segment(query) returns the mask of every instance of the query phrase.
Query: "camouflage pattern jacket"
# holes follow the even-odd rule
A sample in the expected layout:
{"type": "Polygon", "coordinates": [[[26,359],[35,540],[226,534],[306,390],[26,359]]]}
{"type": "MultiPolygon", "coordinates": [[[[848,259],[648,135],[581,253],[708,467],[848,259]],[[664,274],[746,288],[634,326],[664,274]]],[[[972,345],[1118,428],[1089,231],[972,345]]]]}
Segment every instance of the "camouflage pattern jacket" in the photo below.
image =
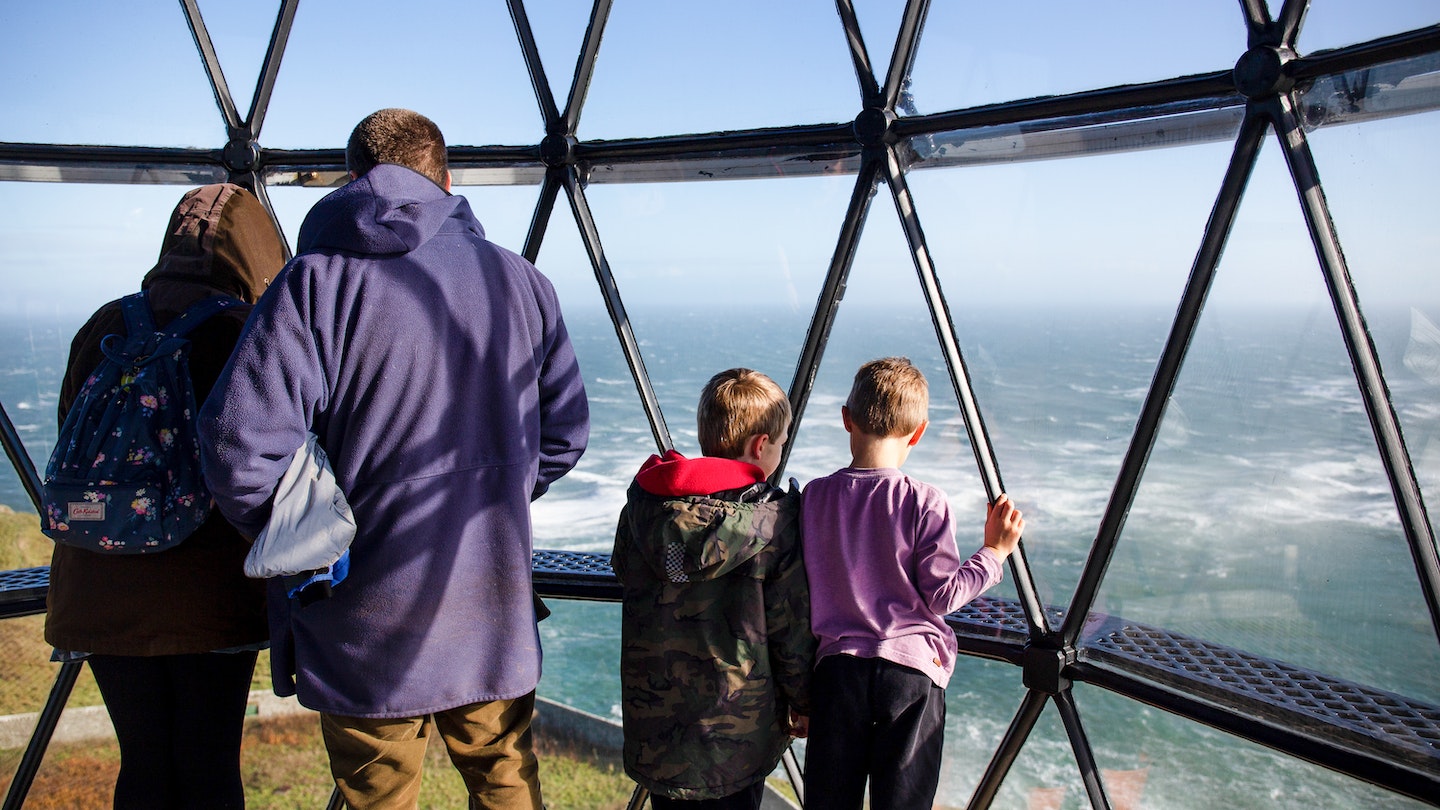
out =
{"type": "Polygon", "coordinates": [[[788,709],[809,714],[809,677],[816,645],[809,628],[809,598],[799,539],[799,494],[793,483],[788,493],[766,483],[761,468],[739,461],[707,457],[688,459],[671,451],[647,461],[631,486],[618,524],[612,565],[624,589],[621,668],[625,771],[655,795],[687,800],[722,798],[764,779],[775,767],[788,744],[788,709]]]}

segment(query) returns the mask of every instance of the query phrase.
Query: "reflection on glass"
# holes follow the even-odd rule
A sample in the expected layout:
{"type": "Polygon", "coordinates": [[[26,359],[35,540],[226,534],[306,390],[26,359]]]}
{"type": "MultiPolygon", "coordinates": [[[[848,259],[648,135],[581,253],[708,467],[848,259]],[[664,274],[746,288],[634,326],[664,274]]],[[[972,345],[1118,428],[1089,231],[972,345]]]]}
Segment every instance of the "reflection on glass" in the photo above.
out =
{"type": "Polygon", "coordinates": [[[1440,660],[1390,489],[1306,232],[1283,167],[1273,153],[1262,157],[1178,382],[1096,610],[1432,702],[1440,702],[1435,680],[1424,675],[1440,660]]]}
{"type": "MultiPolygon", "coordinates": [[[[1270,751],[1255,744],[1085,684],[1075,684],[1074,695],[1113,808],[1163,807],[1178,810],[1204,810],[1217,807],[1330,807],[1417,808],[1424,805],[1314,765],[1270,751]],[[1122,792],[1139,790],[1138,803],[1122,805],[1122,792]]],[[[1064,807],[1088,807],[1072,802],[1064,807]]]]}

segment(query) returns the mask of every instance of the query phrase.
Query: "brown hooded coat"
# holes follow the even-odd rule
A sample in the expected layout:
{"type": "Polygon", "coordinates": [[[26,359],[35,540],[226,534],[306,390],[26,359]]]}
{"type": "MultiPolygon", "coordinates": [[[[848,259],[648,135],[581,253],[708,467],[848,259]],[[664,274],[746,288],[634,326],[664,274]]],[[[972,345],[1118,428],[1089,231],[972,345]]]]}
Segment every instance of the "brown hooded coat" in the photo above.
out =
{"type": "MultiPolygon", "coordinates": [[[[245,579],[242,564],[250,543],[213,509],[205,524],[178,546],[160,553],[143,555],[106,555],[57,544],[52,557],[45,638],[55,649],[111,655],[146,656],[195,653],[259,644],[267,639],[263,582],[245,579]]],[[[194,303],[219,292],[253,303],[284,265],[284,247],[265,209],[252,194],[232,184],[215,184],[192,190],[183,197],[172,215],[156,266],[143,279],[156,325],[162,327],[194,303]]],[[[232,308],[207,320],[191,333],[190,369],[198,403],[204,401],[234,347],[251,307],[232,308]]],[[[120,304],[116,300],[101,307],[75,336],[59,400],[59,419],[62,424],[83,383],[101,360],[100,342],[107,334],[126,332],[120,304]]]]}

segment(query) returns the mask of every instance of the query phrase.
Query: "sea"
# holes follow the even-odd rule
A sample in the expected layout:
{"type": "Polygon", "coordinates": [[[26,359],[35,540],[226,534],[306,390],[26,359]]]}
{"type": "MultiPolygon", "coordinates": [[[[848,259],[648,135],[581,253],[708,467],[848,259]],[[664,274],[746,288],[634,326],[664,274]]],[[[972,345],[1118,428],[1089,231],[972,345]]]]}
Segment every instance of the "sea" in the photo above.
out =
{"type": "MultiPolygon", "coordinates": [[[[1440,705],[1440,655],[1369,422],[1334,319],[1326,308],[1225,307],[1205,311],[1095,605],[1096,615],[1124,617],[1440,705]]],[[[1175,313],[1164,308],[953,310],[964,365],[1004,487],[1027,515],[1023,552],[1043,602],[1064,611],[1080,577],[1175,313]]],[[[1422,805],[1083,683],[1075,685],[1076,704],[1116,807],[1418,807],[1422,805]]],[[[928,312],[843,303],[782,472],[800,485],[848,464],[848,444],[838,415],[854,371],[867,358],[910,356],[930,382],[930,428],[905,464],[906,473],[941,487],[950,499],[962,553],[980,546],[987,496],[928,312]]],[[[603,311],[574,310],[566,318],[586,380],[594,428],[585,458],[534,507],[536,547],[608,553],[629,478],[658,445],[613,327],[603,311]]],[[[709,376],[733,365],[755,368],[790,389],[809,325],[809,312],[796,308],[710,307],[701,304],[631,311],[634,337],[675,448],[696,456],[695,399],[709,376]]],[[[1399,307],[1368,318],[1421,488],[1432,493],[1440,483],[1440,337],[1429,313],[1399,307]]],[[[34,464],[42,473],[54,440],[56,395],[70,339],[84,317],[28,312],[0,323],[0,401],[34,464]]],[[[947,693],[945,756],[938,807],[964,807],[1026,694],[1018,667],[962,656],[947,693]]],[[[546,658],[540,693],[600,717],[619,720],[618,605],[550,599],[553,616],[540,624],[546,658]]],[[[1059,712],[1047,707],[996,799],[998,808],[1089,807],[1059,712]]],[[[34,511],[18,477],[6,466],[0,473],[0,502],[18,511],[34,511]]],[[[1014,598],[1014,569],[990,595],[1014,598]]]]}

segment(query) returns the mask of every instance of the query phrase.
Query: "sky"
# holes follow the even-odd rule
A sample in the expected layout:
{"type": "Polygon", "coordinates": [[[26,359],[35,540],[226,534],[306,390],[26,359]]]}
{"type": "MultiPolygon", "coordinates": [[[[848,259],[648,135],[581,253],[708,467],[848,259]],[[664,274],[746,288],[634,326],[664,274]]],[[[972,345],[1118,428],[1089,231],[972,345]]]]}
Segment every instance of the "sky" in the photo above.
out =
{"type": "MultiPolygon", "coordinates": [[[[1228,142],[1163,150],[913,173],[909,180],[942,283],[953,305],[1116,303],[1173,306],[1190,268],[1231,150],[1228,142]]],[[[860,95],[834,4],[823,0],[711,4],[616,0],[579,127],[582,140],[853,120],[860,95]]],[[[339,147],[358,119],[382,106],[409,106],[435,118],[452,145],[533,144],[543,136],[541,119],[503,1],[420,3],[401,15],[389,3],[303,0],[259,140],[276,148],[339,147]]],[[[219,146],[225,131],[178,2],[103,4],[62,0],[0,6],[0,142],[219,146]]],[[[920,113],[1229,69],[1245,47],[1243,19],[1235,1],[1162,2],[1029,2],[1022,20],[1011,4],[933,2],[913,72],[913,91],[920,113]]],[[[854,177],[588,187],[588,199],[626,302],[637,306],[694,299],[699,284],[711,302],[747,306],[761,287],[767,303],[801,313],[811,309],[835,247],[854,177]]],[[[184,189],[174,186],[86,186],[0,182],[0,272],[10,293],[0,315],[48,307],[85,311],[128,290],[152,263],[169,211],[184,189]]],[[[1312,132],[1312,143],[1358,289],[1385,304],[1440,302],[1434,194],[1440,171],[1433,144],[1436,113],[1312,132]]],[[[1261,156],[1221,269],[1238,282],[1217,286],[1217,297],[1313,305],[1324,293],[1292,185],[1272,137],[1261,156]],[[1294,264],[1310,268],[1304,279],[1271,269],[1294,264]]],[[[1437,23],[1440,10],[1434,0],[1313,0],[1300,43],[1303,54],[1437,23]]],[[[918,285],[888,192],[882,185],[863,234],[847,298],[872,303],[914,302],[918,285]]],[[[237,107],[247,111],[278,3],[249,0],[200,1],[237,107]]],[[[563,107],[590,9],[584,0],[532,0],[527,9],[557,103],[563,107]]],[[[556,281],[567,306],[595,307],[601,300],[567,207],[559,204],[537,264],[556,281]]],[[[494,241],[519,250],[538,194],[535,187],[461,187],[494,241]]],[[[890,0],[860,0],[856,5],[870,57],[883,77],[904,4],[890,0]]],[[[323,190],[274,188],[269,191],[289,240],[323,190]]]]}

